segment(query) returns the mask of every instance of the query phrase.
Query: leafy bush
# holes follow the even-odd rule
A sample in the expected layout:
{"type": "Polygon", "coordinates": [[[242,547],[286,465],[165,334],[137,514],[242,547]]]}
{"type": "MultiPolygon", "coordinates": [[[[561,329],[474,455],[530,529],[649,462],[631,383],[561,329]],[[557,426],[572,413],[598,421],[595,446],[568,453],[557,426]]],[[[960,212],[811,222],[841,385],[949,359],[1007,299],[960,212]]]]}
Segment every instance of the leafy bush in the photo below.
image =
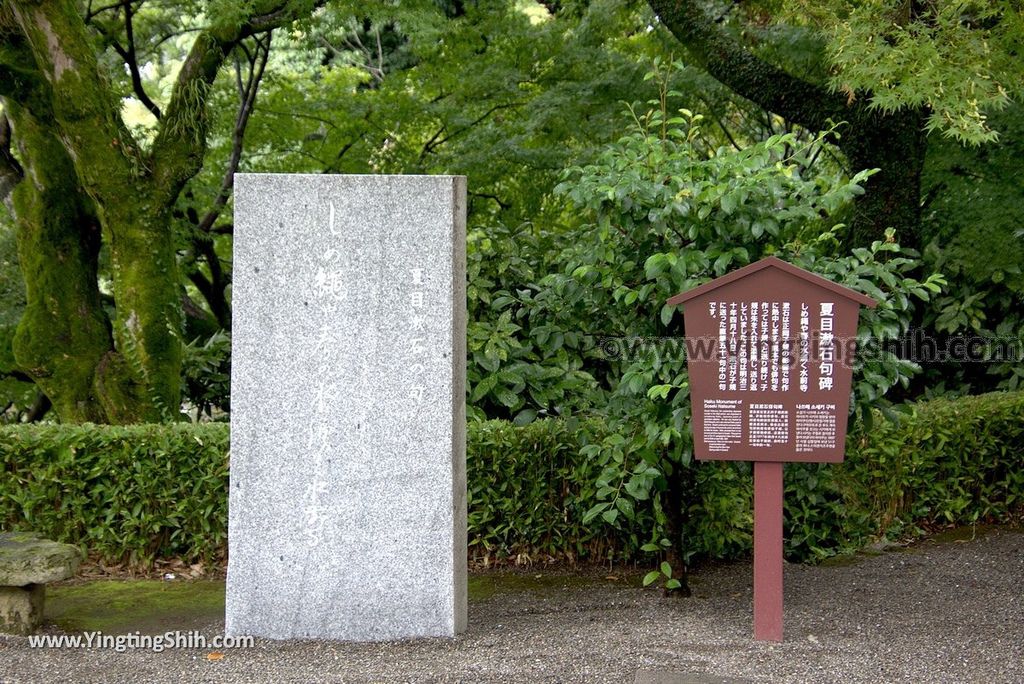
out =
{"type": "Polygon", "coordinates": [[[229,333],[220,330],[206,339],[198,338],[183,346],[182,373],[183,396],[196,412],[196,420],[203,416],[212,417],[214,408],[226,412],[230,411],[230,368],[231,338],[229,333]]]}
{"type": "Polygon", "coordinates": [[[221,424],[198,424],[140,425],[123,427],[88,425],[5,425],[0,430],[0,525],[31,529],[50,538],[79,544],[102,557],[144,566],[156,558],[180,556],[190,559],[212,560],[223,555],[226,540],[228,477],[228,426],[221,424]]]}
{"type": "MultiPolygon", "coordinates": [[[[486,564],[503,557],[577,557],[603,555],[610,551],[629,556],[639,546],[634,535],[608,536],[600,526],[583,524],[583,518],[593,499],[600,466],[589,459],[580,457],[581,440],[586,434],[601,435],[603,423],[591,421],[582,426],[578,419],[536,421],[520,428],[504,421],[470,422],[467,434],[467,456],[470,558],[486,564]]],[[[638,520],[637,528],[651,521],[638,520]]]]}
{"type": "Polygon", "coordinates": [[[883,535],[900,536],[947,524],[968,524],[984,521],[1005,521],[1024,510],[1024,393],[991,393],[953,400],[938,399],[916,405],[911,412],[895,421],[876,420],[872,427],[862,427],[848,438],[847,460],[838,466],[793,464],[786,467],[786,540],[789,557],[801,560],[820,558],[860,547],[872,537],[883,535]]]}
{"type": "MultiPolygon", "coordinates": [[[[223,558],[227,528],[228,425],[211,423],[194,425],[96,426],[0,426],[0,526],[30,528],[48,537],[80,544],[106,559],[145,564],[159,557],[179,556],[187,560],[223,558]]],[[[925,402],[907,410],[895,423],[877,416],[869,429],[863,423],[849,436],[847,461],[839,465],[787,464],[785,474],[786,553],[791,560],[814,560],[860,547],[877,536],[913,534],[942,524],[1008,520],[1024,511],[1024,392],[925,402]]],[[[599,492],[603,462],[588,455],[599,442],[625,443],[605,420],[551,419],[519,427],[504,421],[469,422],[467,444],[470,558],[483,564],[509,558],[521,560],[574,559],[662,560],[647,552],[662,500],[599,492]],[[617,528],[588,521],[587,512],[610,499],[634,506],[617,528]]],[[[687,557],[734,558],[747,554],[751,544],[751,470],[748,463],[694,464],[682,504],[687,557]]]]}
{"type": "Polygon", "coordinates": [[[913,418],[902,420],[898,424],[880,423],[869,433],[862,433],[853,447],[855,456],[847,466],[851,471],[847,479],[856,481],[870,497],[867,508],[872,517],[880,522],[882,531],[914,524],[972,523],[987,519],[1001,519],[1021,508],[1024,501],[1024,392],[995,393],[953,400],[939,399],[918,405],[913,418]]]}
{"type": "Polygon", "coordinates": [[[601,399],[593,377],[583,369],[585,349],[593,347],[593,339],[557,325],[545,317],[531,318],[536,300],[542,303],[554,295],[535,284],[552,266],[543,255],[558,253],[556,236],[530,225],[525,225],[514,231],[498,225],[470,231],[467,240],[468,315],[467,338],[467,412],[470,419],[509,418],[518,424],[528,423],[537,418],[561,415],[591,406],[601,399]]]}
{"type": "MultiPolygon", "coordinates": [[[[667,299],[771,254],[877,299],[878,307],[861,313],[857,342],[880,344],[907,332],[916,302],[926,302],[942,290],[943,278],[936,274],[917,281],[918,253],[899,247],[890,230],[885,239],[847,253],[842,246],[843,225],[838,220],[871,172],[860,172],[849,178],[814,161],[825,144],[822,139],[806,141],[793,134],[774,136],[741,149],[726,147],[711,150],[702,144],[701,117],[683,109],[673,117],[657,99],[648,113],[635,116],[633,129],[588,165],[568,170],[560,190],[592,224],[562,256],[562,271],[545,277],[540,284],[557,295],[544,301],[553,308],[548,320],[573,320],[572,328],[620,345],[593,374],[607,387],[608,398],[600,409],[615,428],[612,435],[588,446],[588,455],[602,462],[596,501],[587,518],[632,526],[632,515],[641,508],[654,510],[657,525],[649,530],[649,544],[669,550],[673,564],[701,551],[692,536],[702,534],[686,516],[679,516],[699,482],[710,482],[692,464],[689,380],[684,354],[667,347],[638,346],[639,354],[622,347],[623,339],[683,337],[682,312],[665,304],[667,299]]],[[[853,401],[859,415],[869,416],[872,408],[886,406],[884,396],[892,387],[907,386],[918,366],[881,350],[855,368],[853,401]]],[[[733,477],[731,471],[721,470],[716,476],[733,477]]],[[[742,540],[734,538],[727,546],[734,548],[742,540]]]]}

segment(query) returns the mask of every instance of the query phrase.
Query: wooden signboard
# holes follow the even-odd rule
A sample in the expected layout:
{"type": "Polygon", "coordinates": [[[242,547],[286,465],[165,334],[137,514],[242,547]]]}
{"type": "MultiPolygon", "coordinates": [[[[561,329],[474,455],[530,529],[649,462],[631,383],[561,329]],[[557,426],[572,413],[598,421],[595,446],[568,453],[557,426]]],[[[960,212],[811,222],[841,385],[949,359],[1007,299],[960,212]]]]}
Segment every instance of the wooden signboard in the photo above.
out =
{"type": "Polygon", "coordinates": [[[875,300],[771,256],[667,300],[669,305],[682,305],[687,341],[695,457],[700,460],[742,460],[754,462],[755,489],[754,514],[754,590],[755,640],[782,640],[782,462],[839,462],[843,461],[859,306],[875,307],[875,300]]]}

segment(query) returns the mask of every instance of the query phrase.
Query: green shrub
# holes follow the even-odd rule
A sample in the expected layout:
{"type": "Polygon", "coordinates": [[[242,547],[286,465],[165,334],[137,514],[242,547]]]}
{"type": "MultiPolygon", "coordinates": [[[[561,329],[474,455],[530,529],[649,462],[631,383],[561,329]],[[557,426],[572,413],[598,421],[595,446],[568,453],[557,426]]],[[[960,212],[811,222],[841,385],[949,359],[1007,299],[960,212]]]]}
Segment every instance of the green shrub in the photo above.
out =
{"type": "MultiPolygon", "coordinates": [[[[529,333],[529,323],[544,322],[545,335],[553,326],[605,340],[599,347],[602,358],[587,360],[582,369],[591,374],[608,395],[592,405],[609,419],[618,438],[592,447],[590,456],[604,460],[590,517],[614,525],[635,525],[634,514],[645,508],[653,511],[655,523],[646,536],[655,549],[669,548],[669,559],[740,552],[749,545],[748,516],[737,508],[747,495],[736,469],[693,464],[690,381],[684,354],[651,345],[629,348],[622,343],[629,338],[677,338],[685,331],[680,308],[666,305],[668,299],[770,254],[871,296],[879,306],[861,311],[857,337],[880,343],[901,337],[910,327],[916,306],[942,291],[943,277],[935,273],[919,280],[920,255],[897,244],[893,233],[847,253],[842,218],[872,172],[863,171],[850,177],[838,169],[812,164],[825,140],[806,141],[791,133],[736,148],[707,146],[701,116],[685,110],[669,112],[662,97],[644,114],[631,108],[635,122],[628,133],[587,165],[568,169],[557,189],[588,224],[561,253],[556,266],[540,282],[540,291],[522,302],[516,320],[529,333]],[[701,483],[724,495],[706,496],[701,483]],[[704,513],[711,513],[716,525],[708,528],[704,513]]],[[[885,394],[896,386],[906,386],[919,367],[892,354],[870,354],[856,371],[850,400],[861,414],[886,405],[885,394]]]]}
{"type": "Polygon", "coordinates": [[[862,434],[856,448],[857,457],[850,461],[851,474],[870,496],[868,510],[884,529],[914,524],[971,523],[988,519],[1003,519],[1021,509],[1024,499],[1024,392],[996,393],[957,399],[938,399],[919,405],[913,419],[895,424],[877,424],[870,434],[862,434]]]}
{"type": "Polygon", "coordinates": [[[224,555],[227,528],[228,426],[221,424],[175,424],[126,426],[66,425],[3,426],[0,430],[0,525],[31,529],[53,539],[77,543],[104,558],[144,565],[156,558],[180,556],[190,559],[210,560],[224,555]]]}
{"type": "MultiPolygon", "coordinates": [[[[0,526],[32,529],[51,538],[80,544],[104,559],[143,565],[162,557],[214,560],[223,557],[226,539],[228,426],[221,424],[192,425],[96,426],[0,426],[0,526]]],[[[906,534],[943,524],[1010,520],[1024,508],[1024,391],[921,403],[894,423],[879,418],[849,436],[847,461],[839,465],[791,464],[786,466],[786,555],[795,560],[812,560],[851,550],[883,534],[906,534]]],[[[598,500],[596,490],[602,465],[596,459],[579,456],[588,442],[608,439],[608,425],[597,420],[540,420],[520,428],[504,421],[469,423],[467,442],[470,557],[480,563],[518,557],[537,561],[549,558],[654,560],[640,549],[649,540],[657,512],[651,499],[629,519],[620,516],[617,527],[582,520],[598,500]]],[[[746,463],[703,463],[695,466],[686,502],[685,531],[688,556],[736,558],[749,552],[751,537],[751,468],[746,463]]]]}
{"type": "Polygon", "coordinates": [[[622,535],[609,535],[600,525],[584,525],[581,520],[594,499],[595,482],[601,466],[579,456],[582,434],[600,435],[606,429],[598,421],[539,420],[520,428],[506,421],[470,422],[467,434],[467,456],[470,558],[486,563],[496,558],[525,555],[531,559],[542,557],[578,557],[615,550],[627,555],[640,545],[634,540],[623,547],[622,535]]]}
{"type": "Polygon", "coordinates": [[[788,556],[801,560],[820,558],[855,549],[878,535],[898,536],[945,524],[968,524],[984,521],[1007,521],[1024,510],[1024,392],[996,393],[957,399],[938,399],[918,404],[896,422],[882,420],[877,414],[871,426],[861,425],[849,438],[845,463],[837,465],[787,465],[786,470],[786,539],[788,556]]]}

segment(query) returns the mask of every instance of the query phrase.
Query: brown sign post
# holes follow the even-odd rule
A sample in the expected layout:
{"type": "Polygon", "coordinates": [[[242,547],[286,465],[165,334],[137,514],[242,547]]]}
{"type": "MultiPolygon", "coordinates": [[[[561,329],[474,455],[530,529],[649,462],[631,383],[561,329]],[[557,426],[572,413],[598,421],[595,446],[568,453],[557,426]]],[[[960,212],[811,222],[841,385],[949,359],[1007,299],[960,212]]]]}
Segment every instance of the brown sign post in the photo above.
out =
{"type": "Polygon", "coordinates": [[[754,639],[780,642],[783,637],[782,536],[783,462],[839,462],[843,460],[859,305],[875,307],[875,300],[771,256],[669,299],[668,305],[682,305],[687,341],[695,457],[700,460],[745,460],[754,462],[754,639]]]}

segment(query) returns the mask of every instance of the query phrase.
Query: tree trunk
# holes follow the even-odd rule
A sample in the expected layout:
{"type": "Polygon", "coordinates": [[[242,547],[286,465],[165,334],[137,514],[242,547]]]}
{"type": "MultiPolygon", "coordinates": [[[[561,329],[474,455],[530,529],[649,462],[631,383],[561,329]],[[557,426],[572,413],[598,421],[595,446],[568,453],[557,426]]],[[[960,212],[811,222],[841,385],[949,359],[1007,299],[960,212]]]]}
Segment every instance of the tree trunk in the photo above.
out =
{"type": "MultiPolygon", "coordinates": [[[[18,141],[29,167],[15,192],[14,204],[19,225],[19,253],[29,292],[29,308],[14,340],[15,359],[50,397],[62,420],[124,423],[168,420],[178,417],[180,399],[182,290],[171,224],[171,208],[184,185],[202,168],[208,130],[207,97],[225,58],[241,40],[268,32],[308,14],[326,0],[254,0],[227,17],[212,17],[208,28],[199,32],[181,67],[152,145],[140,146],[121,119],[121,92],[113,87],[76,0],[11,0],[0,4],[0,95],[15,104],[18,141]],[[100,232],[110,248],[116,317],[112,328],[101,306],[96,277],[100,232]]],[[[9,185],[15,166],[7,162],[0,189],[9,185]]]]}
{"type": "Polygon", "coordinates": [[[113,325],[115,346],[120,358],[106,360],[101,375],[104,405],[115,422],[141,422],[171,420],[179,415],[181,361],[182,297],[169,211],[147,197],[143,187],[126,194],[112,205],[109,198],[100,210],[108,232],[112,263],[113,289],[116,306],[116,318],[113,325]]]}
{"type": "Polygon", "coordinates": [[[926,111],[918,109],[886,114],[865,111],[853,121],[838,143],[846,156],[853,171],[872,168],[880,170],[866,182],[865,193],[856,199],[850,237],[851,246],[867,246],[874,240],[884,240],[886,228],[894,227],[896,240],[904,247],[920,248],[921,194],[921,179],[927,146],[927,135],[924,128],[927,117],[926,111]]]}
{"type": "MultiPolygon", "coordinates": [[[[62,147],[59,157],[71,169],[61,178],[76,177],[81,186],[56,188],[71,198],[87,192],[110,249],[116,317],[112,332],[104,316],[104,342],[84,351],[71,345],[65,336],[46,335],[47,323],[36,316],[20,328],[15,351],[19,364],[31,359],[28,354],[17,355],[19,348],[66,359],[60,368],[41,367],[32,377],[60,378],[63,386],[72,380],[80,387],[90,382],[101,411],[91,410],[88,419],[117,423],[147,422],[174,419],[179,413],[180,395],[181,343],[180,291],[169,209],[177,192],[159,192],[153,178],[154,165],[128,131],[120,117],[119,101],[102,76],[90,37],[72,0],[38,3],[26,1],[11,3],[11,10],[37,68],[33,89],[11,94],[23,97],[38,120],[44,116],[62,147]]],[[[23,268],[34,259],[39,269],[53,272],[54,287],[65,287],[61,254],[53,249],[57,237],[47,234],[24,249],[23,268]]],[[[91,279],[93,295],[97,294],[95,257],[100,241],[99,230],[93,234],[88,272],[80,275],[91,279]]],[[[40,381],[62,416],[77,422],[84,418],[71,411],[40,381]]],[[[19,144],[38,159],[43,157],[36,142],[18,133],[19,144]]],[[[48,301],[45,310],[54,318],[70,313],[48,301]]],[[[78,306],[80,310],[103,312],[97,301],[78,306]]],[[[58,198],[51,197],[36,209],[42,213],[58,198]]],[[[66,221],[51,217],[46,220],[64,226],[66,221]]],[[[188,136],[190,131],[175,129],[175,133],[188,136]]],[[[74,317],[68,316],[66,325],[75,325],[74,317]]],[[[20,206],[19,215],[31,207],[20,206]]]]}
{"type": "Polygon", "coordinates": [[[103,206],[100,212],[80,188],[71,159],[55,133],[14,102],[5,103],[25,167],[25,179],[15,187],[12,198],[16,214],[19,256],[28,302],[12,344],[16,362],[49,398],[61,422],[129,423],[168,420],[178,415],[181,361],[180,340],[180,290],[168,211],[146,200],[140,191],[126,192],[116,206],[103,206]],[[117,314],[113,329],[102,305],[96,277],[101,228],[98,213],[107,227],[113,264],[113,285],[117,314]]]}
{"type": "Polygon", "coordinates": [[[106,422],[106,416],[94,389],[94,372],[102,357],[111,349],[111,328],[102,307],[97,282],[97,260],[100,242],[98,223],[91,204],[78,185],[70,158],[55,134],[20,107],[8,101],[4,105],[15,132],[25,170],[25,179],[15,187],[12,199],[16,212],[17,239],[20,265],[26,284],[27,305],[12,343],[16,362],[49,398],[62,422],[106,422]]]}
{"type": "Polygon", "coordinates": [[[666,553],[666,559],[672,569],[674,578],[681,582],[681,587],[673,593],[685,597],[691,595],[687,579],[687,568],[684,560],[686,548],[684,530],[686,498],[685,493],[693,483],[689,468],[679,463],[672,463],[672,472],[667,476],[666,504],[664,510],[666,517],[666,536],[671,544],[666,553]]]}

